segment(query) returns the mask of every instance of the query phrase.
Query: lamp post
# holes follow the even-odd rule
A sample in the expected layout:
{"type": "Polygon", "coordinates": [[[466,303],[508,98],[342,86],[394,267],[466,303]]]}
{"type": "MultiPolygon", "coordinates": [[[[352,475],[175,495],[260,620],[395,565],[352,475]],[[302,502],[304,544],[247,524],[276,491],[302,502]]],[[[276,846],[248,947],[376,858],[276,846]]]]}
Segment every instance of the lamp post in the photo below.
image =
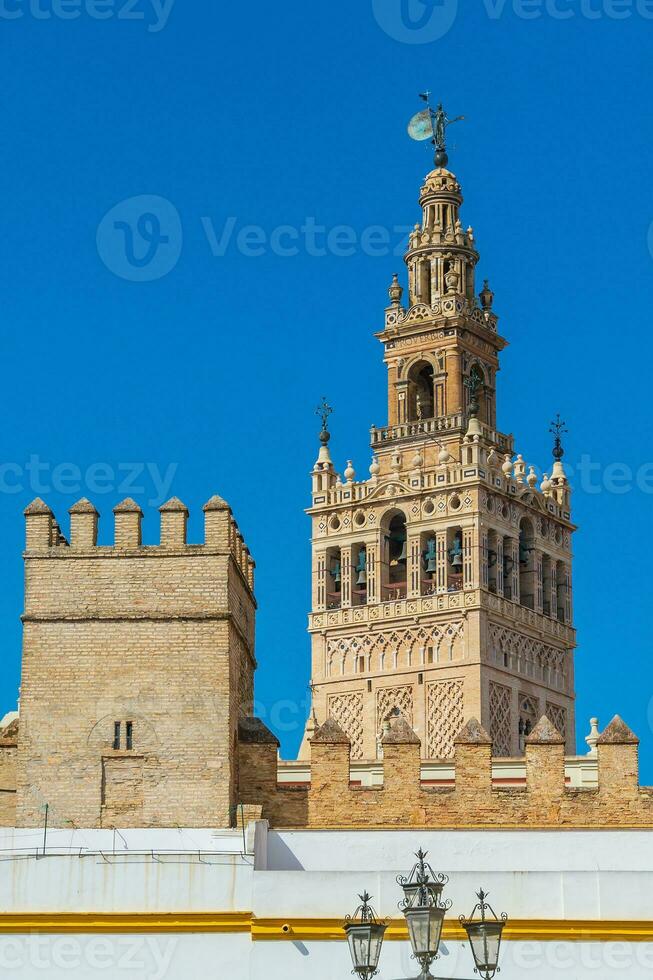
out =
{"type": "MultiPolygon", "coordinates": [[[[397,881],[405,895],[399,906],[405,917],[414,958],[420,963],[421,971],[418,980],[435,980],[430,971],[431,964],[438,956],[445,915],[453,903],[442,900],[442,893],[449,880],[447,875],[434,872],[427,860],[427,853],[421,849],[416,853],[417,861],[408,876],[398,876],[397,881]]],[[[493,980],[499,969],[498,964],[501,941],[507,918],[505,912],[499,919],[487,901],[488,893],[482,890],[477,893],[478,900],[468,920],[462,914],[458,919],[467,934],[475,964],[475,972],[485,980],[493,980]],[[481,917],[474,917],[477,911],[481,917]]],[[[348,941],[355,973],[362,980],[367,980],[376,975],[386,927],[386,921],[379,921],[369,903],[371,896],[366,892],[359,897],[362,903],[351,917],[347,916],[344,928],[348,941]]]]}
{"type": "Polygon", "coordinates": [[[431,964],[437,958],[445,915],[451,903],[441,901],[442,892],[449,879],[446,875],[434,872],[426,860],[427,855],[421,848],[416,855],[418,860],[408,876],[398,876],[397,881],[404,891],[404,899],[399,906],[406,920],[414,958],[419,962],[422,969],[420,980],[433,980],[430,971],[431,964]]]}
{"type": "Polygon", "coordinates": [[[358,975],[361,980],[368,980],[378,973],[378,964],[386,926],[385,922],[379,922],[370,904],[371,896],[365,892],[359,896],[361,903],[351,917],[346,916],[345,930],[354,967],[353,973],[358,975]]]}
{"type": "Polygon", "coordinates": [[[499,970],[498,963],[502,934],[508,917],[504,912],[499,920],[494,911],[487,901],[488,894],[482,890],[477,893],[478,902],[474,908],[469,919],[461,915],[459,921],[467,933],[475,963],[475,972],[479,973],[485,980],[491,980],[499,970]],[[474,919],[475,912],[480,911],[480,919],[474,919]]]}

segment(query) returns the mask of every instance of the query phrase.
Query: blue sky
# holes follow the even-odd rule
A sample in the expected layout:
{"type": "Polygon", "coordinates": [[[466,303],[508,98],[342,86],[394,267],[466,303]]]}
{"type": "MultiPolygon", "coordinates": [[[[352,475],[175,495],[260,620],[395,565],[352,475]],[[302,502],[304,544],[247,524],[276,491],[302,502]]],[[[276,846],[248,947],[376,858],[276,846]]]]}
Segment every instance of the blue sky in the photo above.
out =
{"type": "Polygon", "coordinates": [[[368,426],[385,423],[385,380],[378,331],[404,230],[418,219],[417,194],[430,162],[428,149],[407,139],[404,128],[426,86],[464,121],[452,133],[451,165],[464,185],[464,221],[473,225],[508,347],[499,384],[499,422],[528,462],[545,469],[550,460],[549,421],[559,410],[568,421],[567,460],[576,472],[575,518],[578,722],[581,742],[593,713],[605,724],[618,711],[642,738],[643,778],[653,782],[653,686],[651,680],[649,534],[653,480],[648,368],[653,290],[650,77],[653,5],[645,0],[482,0],[375,0],[230,4],[194,1],[0,0],[0,46],[4,95],[0,149],[3,176],[1,253],[3,426],[0,478],[2,705],[13,707],[19,683],[22,597],[23,506],[39,492],[67,526],[67,510],[81,495],[92,497],[102,514],[102,541],[112,538],[112,506],[129,493],[146,508],[145,539],[156,542],[160,496],[178,495],[191,507],[190,538],[201,538],[201,506],[214,491],[229,499],[258,563],[258,709],[282,736],[285,755],[295,752],[301,733],[310,659],[305,620],[309,605],[309,472],[318,449],[315,405],[324,393],[334,406],[332,451],[340,469],[350,457],[362,476],[369,467],[368,426]]]}

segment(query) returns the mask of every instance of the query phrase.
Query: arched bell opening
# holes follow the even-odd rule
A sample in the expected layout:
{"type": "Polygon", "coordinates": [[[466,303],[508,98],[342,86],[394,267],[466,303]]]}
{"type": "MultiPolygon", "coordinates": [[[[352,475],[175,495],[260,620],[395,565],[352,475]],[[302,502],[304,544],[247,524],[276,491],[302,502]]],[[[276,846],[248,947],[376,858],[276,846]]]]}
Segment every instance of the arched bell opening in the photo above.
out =
{"type": "Polygon", "coordinates": [[[335,609],[340,608],[342,601],[342,556],[340,547],[332,547],[327,550],[326,559],[326,604],[328,609],[335,609]]]}
{"type": "Polygon", "coordinates": [[[549,555],[544,554],[542,558],[542,576],[543,596],[542,603],[544,615],[557,617],[557,589],[555,597],[553,597],[556,566],[549,555]]]}
{"type": "Polygon", "coordinates": [[[434,595],[438,590],[438,565],[437,542],[435,532],[424,532],[420,537],[421,565],[421,595],[434,595]]]}
{"type": "Polygon", "coordinates": [[[557,617],[560,622],[571,625],[571,589],[569,568],[564,561],[558,561],[556,567],[557,617]]]}
{"type": "Polygon", "coordinates": [[[447,537],[446,588],[448,592],[455,592],[463,590],[463,531],[461,527],[448,528],[447,537]]]}
{"type": "Polygon", "coordinates": [[[528,608],[535,609],[536,579],[535,548],[534,544],[535,538],[533,522],[528,518],[523,518],[520,524],[519,545],[519,558],[520,604],[528,608]]]}
{"type": "Polygon", "coordinates": [[[495,595],[503,592],[503,578],[502,574],[503,550],[503,539],[497,532],[492,530],[488,532],[487,557],[488,583],[488,590],[495,595]]]}
{"type": "Polygon", "coordinates": [[[432,365],[424,361],[420,361],[411,368],[408,375],[409,386],[408,399],[408,421],[413,422],[431,419],[434,417],[434,370],[432,365]]]}
{"type": "Polygon", "coordinates": [[[393,511],[384,518],[383,527],[383,547],[382,590],[383,598],[405,598],[407,593],[407,569],[408,561],[406,515],[400,511],[393,511]]]}
{"type": "Polygon", "coordinates": [[[515,562],[513,550],[513,539],[508,536],[503,536],[503,593],[505,598],[516,602],[518,598],[516,585],[517,579],[515,571],[515,562]]]}
{"type": "Polygon", "coordinates": [[[356,606],[367,604],[368,590],[367,545],[361,543],[353,546],[352,553],[352,604],[356,606]]]}

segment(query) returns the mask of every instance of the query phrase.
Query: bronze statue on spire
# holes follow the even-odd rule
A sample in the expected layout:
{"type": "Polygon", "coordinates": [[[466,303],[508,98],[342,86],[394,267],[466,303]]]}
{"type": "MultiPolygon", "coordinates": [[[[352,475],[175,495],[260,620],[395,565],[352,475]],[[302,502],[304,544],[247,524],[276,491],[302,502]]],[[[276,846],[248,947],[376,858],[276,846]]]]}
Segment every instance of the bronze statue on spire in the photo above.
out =
{"type": "Polygon", "coordinates": [[[408,127],[409,136],[418,141],[430,139],[435,149],[435,163],[437,167],[446,167],[448,163],[448,156],[446,148],[446,137],[448,127],[456,122],[464,120],[464,116],[449,118],[441,102],[435,110],[430,106],[430,98],[431,92],[420,93],[420,97],[427,105],[427,109],[415,115],[411,120],[408,127]]]}

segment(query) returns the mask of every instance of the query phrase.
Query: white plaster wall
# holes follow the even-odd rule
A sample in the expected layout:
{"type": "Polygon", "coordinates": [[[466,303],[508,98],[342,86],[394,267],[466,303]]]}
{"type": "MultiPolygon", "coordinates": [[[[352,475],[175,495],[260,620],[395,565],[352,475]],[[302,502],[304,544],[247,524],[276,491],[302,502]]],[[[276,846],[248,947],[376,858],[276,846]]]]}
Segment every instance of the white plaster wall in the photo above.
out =
{"type": "MultiPolygon", "coordinates": [[[[35,835],[19,831],[0,834],[0,912],[191,912],[252,911],[258,918],[339,918],[354,910],[360,890],[368,887],[381,914],[397,916],[401,894],[394,876],[411,868],[413,852],[421,845],[428,849],[433,867],[452,876],[446,895],[453,900],[452,914],[470,913],[478,886],[489,888],[495,909],[517,919],[588,919],[653,920],[653,832],[415,832],[270,832],[260,823],[246,837],[230,831],[128,831],[114,856],[112,832],[53,832],[49,839],[53,855],[35,859],[35,835]]],[[[101,980],[209,980],[332,980],[350,977],[351,967],[346,942],[255,941],[248,934],[156,935],[136,936],[0,936],[0,975],[16,980],[101,980]]],[[[504,943],[501,980],[616,980],[649,980],[653,973],[653,943],[504,943]]],[[[414,977],[417,971],[407,943],[386,942],[382,955],[380,980],[414,977]]],[[[471,956],[465,943],[444,943],[436,977],[473,978],[471,956]]]]}
{"type": "MultiPolygon", "coordinates": [[[[347,980],[352,970],[346,943],[331,942],[252,942],[247,935],[65,936],[0,936],[0,974],[15,980],[93,980],[103,977],[112,980],[267,980],[347,980]]],[[[505,943],[502,951],[500,980],[650,980],[653,970],[653,944],[555,943],[505,943]]],[[[382,951],[379,980],[400,980],[414,977],[418,974],[408,943],[386,942],[382,951]]],[[[473,977],[471,955],[465,943],[442,943],[442,955],[432,970],[437,977],[461,980],[473,977]]]]}

